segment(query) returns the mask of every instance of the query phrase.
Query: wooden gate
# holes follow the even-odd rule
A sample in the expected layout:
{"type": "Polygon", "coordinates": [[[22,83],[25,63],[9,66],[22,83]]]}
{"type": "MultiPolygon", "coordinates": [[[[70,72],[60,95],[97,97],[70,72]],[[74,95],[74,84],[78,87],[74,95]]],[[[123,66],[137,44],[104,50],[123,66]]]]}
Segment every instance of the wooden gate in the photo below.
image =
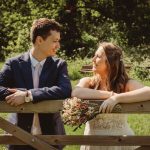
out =
{"type": "MultiPolygon", "coordinates": [[[[35,149],[50,150],[55,150],[57,149],[50,145],[59,145],[57,144],[66,145],[88,145],[117,146],[132,146],[136,145],[141,146],[136,150],[150,150],[150,136],[129,136],[125,135],[119,136],[114,136],[92,135],[42,135],[34,136],[15,125],[0,117],[0,128],[10,134],[6,134],[0,135],[0,144],[4,144],[23,145],[29,145],[35,148],[35,149]]],[[[60,111],[62,107],[62,104],[63,100],[50,100],[48,101],[44,101],[36,104],[28,103],[16,107],[8,105],[5,101],[0,101],[0,113],[36,113],[54,113],[60,111]]],[[[113,113],[150,113],[150,101],[145,101],[147,102],[142,102],[118,105],[114,108],[113,113]]],[[[101,101],[93,101],[100,104],[103,102],[101,101]]]]}

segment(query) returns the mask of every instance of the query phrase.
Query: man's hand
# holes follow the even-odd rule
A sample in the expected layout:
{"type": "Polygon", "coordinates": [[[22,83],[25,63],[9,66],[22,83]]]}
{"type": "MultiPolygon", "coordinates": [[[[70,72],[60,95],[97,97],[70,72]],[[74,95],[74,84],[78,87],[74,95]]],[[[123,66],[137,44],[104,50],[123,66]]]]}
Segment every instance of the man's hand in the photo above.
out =
{"type": "Polygon", "coordinates": [[[7,89],[11,92],[13,93],[5,98],[6,102],[12,106],[17,106],[22,104],[26,102],[25,101],[26,92],[15,89],[7,89]]]}
{"type": "Polygon", "coordinates": [[[112,96],[103,102],[100,107],[99,111],[103,113],[108,113],[112,112],[112,111],[114,107],[118,102],[116,96],[114,96],[116,95],[112,96]]]}

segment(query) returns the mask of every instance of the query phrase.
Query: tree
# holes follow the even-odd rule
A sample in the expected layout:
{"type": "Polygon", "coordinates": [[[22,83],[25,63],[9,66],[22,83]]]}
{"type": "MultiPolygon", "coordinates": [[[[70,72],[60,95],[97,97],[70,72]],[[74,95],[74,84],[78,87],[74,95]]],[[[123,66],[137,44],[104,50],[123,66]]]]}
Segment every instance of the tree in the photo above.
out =
{"type": "Polygon", "coordinates": [[[26,51],[30,44],[29,41],[29,32],[31,24],[33,20],[38,18],[43,17],[53,18],[60,22],[63,26],[61,49],[63,51],[64,49],[66,56],[74,56],[79,53],[81,57],[91,56],[95,50],[99,41],[111,41],[116,43],[123,47],[127,53],[132,54],[139,59],[142,53],[143,58],[149,56],[150,52],[149,50],[150,40],[150,28],[149,24],[150,20],[150,1],[128,0],[93,0],[95,1],[87,0],[23,0],[0,0],[0,16],[1,14],[0,23],[1,32],[0,35],[0,50],[1,60],[6,55],[11,52],[19,52],[26,51]]]}

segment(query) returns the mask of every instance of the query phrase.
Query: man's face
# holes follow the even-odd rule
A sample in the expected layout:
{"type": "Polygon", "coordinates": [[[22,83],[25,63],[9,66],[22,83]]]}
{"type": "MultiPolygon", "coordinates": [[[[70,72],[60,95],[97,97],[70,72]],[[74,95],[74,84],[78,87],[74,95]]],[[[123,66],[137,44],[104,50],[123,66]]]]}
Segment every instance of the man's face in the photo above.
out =
{"type": "Polygon", "coordinates": [[[51,30],[50,33],[51,33],[44,41],[43,37],[42,40],[40,44],[40,47],[39,48],[42,53],[45,57],[52,56],[54,56],[59,48],[60,48],[60,32],[55,31],[51,30]]]}

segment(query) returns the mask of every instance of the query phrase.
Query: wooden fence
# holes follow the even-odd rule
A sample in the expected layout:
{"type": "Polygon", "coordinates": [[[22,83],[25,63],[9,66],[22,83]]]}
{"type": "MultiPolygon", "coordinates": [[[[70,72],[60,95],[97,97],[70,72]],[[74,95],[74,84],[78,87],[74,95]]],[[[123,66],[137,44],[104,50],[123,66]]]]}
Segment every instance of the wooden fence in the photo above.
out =
{"type": "MultiPolygon", "coordinates": [[[[150,150],[150,136],[128,136],[124,135],[120,136],[114,136],[92,135],[42,135],[34,136],[18,127],[18,126],[14,125],[6,120],[4,118],[0,117],[0,128],[10,134],[6,134],[0,135],[0,144],[4,144],[23,145],[29,145],[39,150],[55,150],[57,149],[50,145],[59,145],[57,144],[66,145],[88,145],[119,146],[131,146],[135,145],[141,146],[136,150],[150,150]]],[[[9,105],[5,102],[4,101],[0,101],[0,113],[15,113],[13,112],[22,113],[35,113],[33,112],[42,113],[52,113],[60,111],[62,107],[62,104],[63,100],[51,100],[49,101],[44,101],[36,104],[28,103],[15,107],[9,105]]],[[[146,102],[133,103],[129,104],[124,104],[118,105],[114,108],[113,113],[150,113],[150,101],[146,101],[146,102]]],[[[102,101],[93,101],[101,104],[102,101]]]]}
{"type": "MultiPolygon", "coordinates": [[[[84,74],[85,73],[92,73],[92,65],[83,65],[80,71],[80,72],[84,74]]],[[[127,72],[133,67],[131,65],[125,65],[126,70],[127,72]]],[[[148,67],[143,67],[146,69],[150,69],[150,66],[146,66],[148,67]]]]}

